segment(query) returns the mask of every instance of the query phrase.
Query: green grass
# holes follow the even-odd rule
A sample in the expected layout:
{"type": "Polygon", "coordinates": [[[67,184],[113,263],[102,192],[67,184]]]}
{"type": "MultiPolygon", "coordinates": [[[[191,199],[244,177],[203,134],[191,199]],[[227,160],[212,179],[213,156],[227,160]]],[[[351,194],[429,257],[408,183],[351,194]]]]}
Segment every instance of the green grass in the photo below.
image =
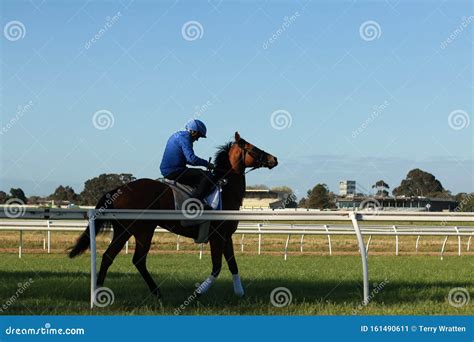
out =
{"type": "MultiPolygon", "coordinates": [[[[356,309],[358,315],[469,315],[474,313],[473,300],[459,309],[448,304],[447,297],[451,288],[458,287],[467,288],[470,293],[474,294],[474,256],[448,256],[442,262],[438,256],[369,256],[371,287],[387,279],[388,283],[374,298],[367,307],[357,310],[362,300],[361,264],[359,256],[326,256],[292,255],[285,262],[281,256],[239,254],[237,257],[246,294],[243,299],[236,298],[233,293],[231,277],[226,267],[208,294],[192,301],[180,314],[189,315],[352,315],[356,309]],[[286,287],[292,292],[293,300],[291,304],[282,308],[272,306],[269,299],[271,291],[277,287],[286,287]]],[[[34,282],[0,314],[6,315],[92,314],[88,308],[89,288],[89,255],[70,260],[64,255],[25,254],[21,260],[15,254],[0,254],[0,308],[16,293],[19,283],[32,278],[34,282]]],[[[148,289],[131,262],[131,255],[120,255],[110,269],[105,285],[114,291],[116,301],[110,306],[95,309],[92,313],[99,315],[173,315],[176,309],[193,293],[196,283],[204,280],[211,270],[210,256],[205,255],[202,261],[194,254],[155,254],[149,256],[148,265],[154,279],[159,284],[164,296],[161,304],[150,295],[148,289]]]]}

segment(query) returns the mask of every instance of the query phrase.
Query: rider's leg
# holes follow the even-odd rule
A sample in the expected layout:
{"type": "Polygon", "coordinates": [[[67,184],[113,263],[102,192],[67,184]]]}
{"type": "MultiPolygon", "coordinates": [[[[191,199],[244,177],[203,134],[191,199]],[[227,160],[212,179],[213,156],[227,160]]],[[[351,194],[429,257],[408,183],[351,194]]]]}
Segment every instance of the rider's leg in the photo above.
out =
{"type": "Polygon", "coordinates": [[[192,195],[193,197],[201,200],[211,193],[214,182],[211,175],[200,170],[202,174],[195,190],[194,190],[192,195]]]}
{"type": "Polygon", "coordinates": [[[191,196],[200,200],[201,200],[211,192],[214,182],[210,174],[200,169],[190,168],[186,168],[185,170],[167,175],[166,178],[171,179],[183,184],[195,187],[196,188],[193,192],[191,196]]]}

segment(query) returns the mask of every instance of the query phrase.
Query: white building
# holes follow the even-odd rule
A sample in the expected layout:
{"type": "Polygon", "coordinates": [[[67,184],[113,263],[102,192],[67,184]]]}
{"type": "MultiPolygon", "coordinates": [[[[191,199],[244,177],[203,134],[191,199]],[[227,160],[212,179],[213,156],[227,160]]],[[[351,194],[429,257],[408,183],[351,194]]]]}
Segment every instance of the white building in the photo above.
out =
{"type": "Polygon", "coordinates": [[[350,180],[344,180],[339,182],[339,195],[342,196],[346,196],[350,195],[354,196],[356,193],[356,181],[350,180]]]}

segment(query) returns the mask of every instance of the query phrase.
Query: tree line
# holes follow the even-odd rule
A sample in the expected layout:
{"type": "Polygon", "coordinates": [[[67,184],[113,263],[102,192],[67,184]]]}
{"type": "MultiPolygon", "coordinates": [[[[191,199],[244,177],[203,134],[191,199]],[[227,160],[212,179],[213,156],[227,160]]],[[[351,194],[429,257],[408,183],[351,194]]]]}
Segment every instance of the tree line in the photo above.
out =
{"type": "MultiPolygon", "coordinates": [[[[126,173],[118,174],[102,174],[87,180],[84,184],[84,189],[78,195],[71,186],[58,186],[52,194],[46,197],[34,196],[27,197],[21,188],[11,188],[9,195],[4,191],[0,191],[0,204],[6,203],[10,200],[20,201],[26,204],[37,204],[45,200],[53,200],[59,202],[68,202],[80,205],[95,205],[105,193],[136,179],[132,174],[126,173]]],[[[474,211],[474,193],[459,193],[453,196],[450,191],[444,188],[439,180],[432,174],[419,169],[413,169],[407,174],[406,178],[402,180],[400,185],[394,188],[392,192],[393,196],[421,196],[456,200],[459,204],[459,211],[474,211]]],[[[326,184],[319,183],[307,191],[306,195],[299,200],[293,190],[287,186],[281,186],[270,188],[263,184],[250,185],[246,189],[265,189],[282,193],[284,198],[282,206],[286,208],[331,209],[336,208],[336,194],[330,191],[326,184]]],[[[375,197],[384,197],[389,196],[389,185],[383,180],[379,180],[371,187],[376,190],[375,197]]],[[[355,195],[363,196],[366,194],[359,193],[355,195]]]]}
{"type": "Polygon", "coordinates": [[[68,202],[80,205],[95,205],[105,193],[130,182],[136,179],[132,174],[124,173],[119,174],[102,174],[87,180],[84,184],[84,188],[82,192],[77,194],[72,187],[59,185],[51,195],[45,197],[37,196],[26,197],[22,189],[10,189],[10,196],[3,191],[0,191],[0,204],[7,203],[9,199],[15,199],[24,203],[34,205],[46,200],[53,200],[59,202],[68,202]]]}
{"type": "MultiPolygon", "coordinates": [[[[439,180],[435,176],[430,173],[417,168],[409,171],[405,179],[402,180],[400,185],[394,188],[392,192],[393,196],[401,196],[412,197],[421,196],[434,198],[454,200],[459,203],[457,211],[471,212],[474,211],[474,193],[468,193],[462,192],[454,195],[448,190],[444,188],[439,180]]],[[[298,206],[303,208],[326,209],[334,209],[336,206],[336,195],[330,191],[326,184],[319,184],[308,190],[306,197],[300,199],[298,206]]],[[[383,180],[379,180],[371,187],[376,190],[375,197],[385,197],[389,196],[389,192],[390,186],[383,180]]],[[[363,196],[366,194],[358,193],[355,196],[363,196]]]]}

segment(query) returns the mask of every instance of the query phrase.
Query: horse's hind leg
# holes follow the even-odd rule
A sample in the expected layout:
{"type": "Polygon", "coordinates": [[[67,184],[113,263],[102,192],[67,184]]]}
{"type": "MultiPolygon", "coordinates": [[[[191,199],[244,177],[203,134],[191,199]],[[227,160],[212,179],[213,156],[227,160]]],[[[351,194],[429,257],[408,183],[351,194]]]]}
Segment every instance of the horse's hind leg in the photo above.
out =
{"type": "Polygon", "coordinates": [[[99,287],[103,286],[107,272],[109,268],[112,264],[114,260],[117,255],[122,249],[125,244],[132,235],[120,224],[117,222],[113,224],[114,230],[113,238],[110,244],[107,249],[104,253],[102,258],[101,265],[99,273],[97,282],[97,286],[99,287]]]}
{"type": "Polygon", "coordinates": [[[136,245],[135,252],[133,258],[133,263],[149,287],[151,292],[159,298],[161,298],[161,292],[148,271],[146,265],[146,258],[149,251],[151,245],[151,241],[154,234],[155,226],[150,227],[141,227],[141,229],[136,229],[134,234],[136,241],[136,245]]]}

